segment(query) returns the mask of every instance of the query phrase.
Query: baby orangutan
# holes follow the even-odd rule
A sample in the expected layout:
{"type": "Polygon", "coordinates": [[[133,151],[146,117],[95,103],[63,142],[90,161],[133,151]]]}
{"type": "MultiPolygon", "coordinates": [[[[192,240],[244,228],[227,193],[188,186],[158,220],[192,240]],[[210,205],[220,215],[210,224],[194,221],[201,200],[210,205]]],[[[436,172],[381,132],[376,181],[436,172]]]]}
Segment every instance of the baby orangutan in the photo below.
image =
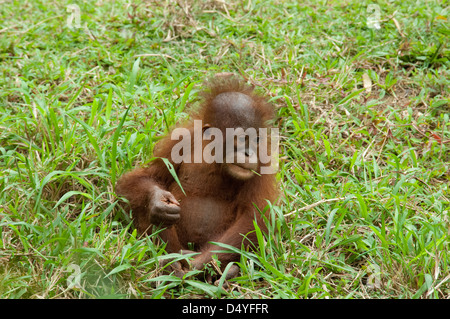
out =
{"type": "MultiPolygon", "coordinates": [[[[214,79],[203,94],[203,100],[200,110],[192,115],[189,123],[176,129],[156,145],[154,155],[157,159],[150,163],[148,167],[136,169],[123,175],[118,182],[116,188],[117,194],[123,196],[129,201],[134,223],[139,232],[148,234],[152,232],[153,225],[166,228],[160,233],[161,239],[167,243],[166,252],[182,252],[193,250],[198,253],[191,262],[192,268],[201,270],[212,261],[213,254],[217,256],[223,270],[229,262],[239,261],[239,254],[230,252],[219,252],[227,249],[210,243],[217,242],[233,246],[251,248],[257,241],[254,225],[254,220],[262,231],[268,231],[261,213],[266,206],[268,201],[273,202],[277,195],[277,189],[274,169],[266,159],[271,156],[271,144],[267,132],[275,114],[273,106],[263,97],[255,93],[252,88],[233,78],[214,79]],[[173,166],[182,188],[178,184],[161,158],[166,158],[173,166]],[[179,137],[183,137],[181,143],[179,137]]],[[[234,264],[229,270],[227,279],[235,277],[240,269],[234,264]]],[[[178,264],[175,274],[182,277],[186,270],[178,264]]]]}

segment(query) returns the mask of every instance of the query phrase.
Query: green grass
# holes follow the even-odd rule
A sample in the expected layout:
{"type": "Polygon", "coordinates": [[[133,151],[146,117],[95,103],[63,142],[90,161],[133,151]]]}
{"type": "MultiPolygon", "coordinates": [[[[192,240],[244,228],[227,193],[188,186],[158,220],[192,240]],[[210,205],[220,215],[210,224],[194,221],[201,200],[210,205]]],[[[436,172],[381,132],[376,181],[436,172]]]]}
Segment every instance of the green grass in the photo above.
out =
{"type": "Polygon", "coordinates": [[[378,1],[381,29],[368,28],[367,19],[378,12],[367,9],[372,2],[330,1],[177,1],[82,1],[6,1],[0,4],[0,298],[93,298],[97,297],[150,298],[450,298],[450,94],[448,1],[378,1]],[[154,143],[178,121],[186,118],[204,79],[225,71],[241,75],[255,85],[259,91],[269,95],[278,112],[277,124],[281,132],[279,182],[282,196],[270,210],[275,219],[265,240],[260,234],[257,252],[242,252],[241,273],[226,289],[195,279],[194,272],[183,280],[161,273],[157,261],[166,257],[163,245],[155,245],[150,237],[139,237],[118,204],[113,185],[122,173],[151,160],[154,143]],[[80,6],[80,29],[75,18],[68,27],[68,5],[74,3],[80,6]]]}

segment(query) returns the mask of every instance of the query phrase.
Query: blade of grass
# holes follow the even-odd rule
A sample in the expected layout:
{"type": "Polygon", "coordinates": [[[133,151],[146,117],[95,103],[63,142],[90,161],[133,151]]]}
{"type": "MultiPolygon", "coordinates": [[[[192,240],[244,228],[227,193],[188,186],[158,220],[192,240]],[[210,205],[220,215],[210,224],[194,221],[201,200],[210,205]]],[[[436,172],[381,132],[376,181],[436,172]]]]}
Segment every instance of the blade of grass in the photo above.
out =
{"type": "Polygon", "coordinates": [[[121,120],[114,133],[112,141],[112,146],[110,155],[111,169],[110,168],[111,181],[112,185],[116,185],[117,173],[117,146],[119,137],[122,130],[123,125],[127,117],[128,113],[131,108],[131,104],[126,110],[121,118],[121,120]]]}

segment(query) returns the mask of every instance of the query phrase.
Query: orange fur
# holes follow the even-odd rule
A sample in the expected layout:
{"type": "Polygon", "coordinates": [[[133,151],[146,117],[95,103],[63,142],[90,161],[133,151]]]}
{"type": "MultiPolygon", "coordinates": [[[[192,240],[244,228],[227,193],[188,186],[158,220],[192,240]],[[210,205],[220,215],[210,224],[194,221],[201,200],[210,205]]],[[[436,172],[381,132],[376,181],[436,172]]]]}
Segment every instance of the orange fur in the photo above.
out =
{"type": "MultiPolygon", "coordinates": [[[[175,164],[171,158],[171,149],[179,141],[171,141],[170,134],[155,146],[154,156],[168,158],[173,164],[186,195],[182,191],[169,172],[162,160],[158,159],[145,168],[138,168],[122,176],[117,185],[117,193],[127,198],[130,204],[135,225],[139,232],[150,234],[152,230],[149,215],[149,208],[152,203],[152,188],[155,184],[162,189],[171,192],[180,204],[180,217],[179,221],[161,232],[161,237],[167,244],[167,252],[177,252],[193,245],[195,250],[201,253],[194,261],[194,265],[201,265],[209,262],[214,250],[224,250],[209,243],[213,241],[220,242],[240,248],[246,235],[245,246],[250,246],[250,242],[257,243],[253,223],[254,219],[263,231],[267,230],[262,218],[255,208],[253,202],[262,212],[268,201],[273,202],[277,195],[275,174],[257,175],[248,180],[236,180],[224,175],[221,163],[185,163],[175,164]]],[[[264,127],[268,127],[268,121],[273,120],[274,109],[265,98],[253,92],[251,88],[234,79],[221,79],[212,81],[209,85],[209,89],[202,93],[203,99],[202,107],[192,115],[192,119],[204,119],[206,114],[211,111],[211,103],[217,95],[227,92],[240,92],[250,97],[257,119],[264,127]]],[[[239,260],[239,255],[231,253],[224,253],[217,255],[224,268],[228,262],[239,260]]],[[[193,132],[193,120],[184,126],[193,132]]],[[[222,121],[231,127],[235,127],[236,123],[229,123],[225,117],[222,121]]]]}

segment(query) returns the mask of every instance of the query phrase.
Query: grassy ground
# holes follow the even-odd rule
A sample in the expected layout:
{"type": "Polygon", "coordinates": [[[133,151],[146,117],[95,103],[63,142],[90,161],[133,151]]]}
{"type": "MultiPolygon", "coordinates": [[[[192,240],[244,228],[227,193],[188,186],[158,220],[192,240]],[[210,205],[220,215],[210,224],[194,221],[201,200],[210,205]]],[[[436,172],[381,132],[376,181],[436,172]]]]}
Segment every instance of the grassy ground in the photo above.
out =
{"type": "Polygon", "coordinates": [[[447,1],[378,1],[375,7],[371,1],[168,1],[30,1],[1,0],[0,7],[0,298],[88,298],[92,297],[159,298],[213,297],[220,298],[450,298],[450,194],[449,18],[447,1]],[[279,181],[282,197],[270,211],[277,218],[266,241],[256,253],[242,253],[240,277],[232,281],[228,290],[189,277],[182,281],[175,277],[159,275],[157,259],[164,257],[164,247],[154,245],[150,238],[140,238],[119,207],[114,191],[115,180],[125,171],[149,161],[153,145],[174,123],[186,117],[189,104],[195,103],[203,80],[221,71],[239,74],[270,96],[278,111],[277,125],[281,132],[279,181]]]}

